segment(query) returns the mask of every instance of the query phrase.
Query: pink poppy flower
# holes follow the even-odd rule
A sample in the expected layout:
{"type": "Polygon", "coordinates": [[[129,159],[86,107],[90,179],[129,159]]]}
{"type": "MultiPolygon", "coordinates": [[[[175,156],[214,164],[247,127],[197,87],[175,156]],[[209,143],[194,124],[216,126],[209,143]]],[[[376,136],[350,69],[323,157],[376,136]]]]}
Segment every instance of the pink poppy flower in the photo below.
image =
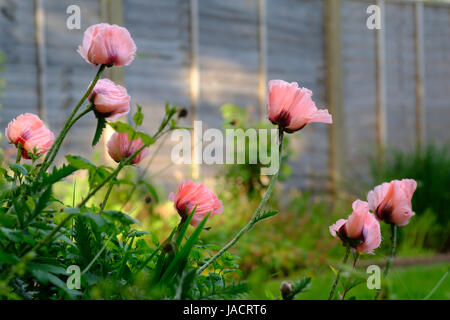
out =
{"type": "Polygon", "coordinates": [[[312,100],[312,92],[305,88],[299,88],[296,82],[289,83],[282,80],[271,80],[269,83],[267,113],[268,111],[268,118],[273,124],[277,124],[287,132],[291,133],[301,129],[307,124],[311,122],[319,122],[331,124],[332,122],[332,117],[326,109],[318,110],[315,104],[312,100]]]}
{"type": "Polygon", "coordinates": [[[129,32],[126,28],[115,25],[111,25],[106,23],[101,23],[90,26],[84,33],[82,45],[78,47],[78,53],[89,63],[96,65],[103,64],[109,66],[122,66],[129,65],[134,59],[136,51],[136,46],[129,32]]]}
{"type": "Polygon", "coordinates": [[[211,212],[210,218],[215,215],[223,213],[223,208],[222,201],[218,199],[217,195],[202,184],[198,184],[190,180],[185,180],[180,185],[176,194],[172,193],[169,195],[169,199],[174,203],[174,207],[182,218],[186,218],[186,209],[189,215],[196,206],[196,209],[193,217],[190,223],[193,226],[197,226],[207,214],[211,212]]]}
{"type": "Polygon", "coordinates": [[[374,249],[378,248],[381,242],[381,237],[380,226],[377,220],[369,211],[369,206],[367,202],[359,200],[355,200],[352,205],[353,211],[348,220],[342,219],[339,220],[334,224],[329,227],[330,232],[333,237],[340,238],[337,233],[341,236],[346,239],[354,240],[356,242],[350,245],[360,252],[373,253],[374,249]]]}
{"type": "Polygon", "coordinates": [[[10,142],[17,146],[20,142],[22,146],[22,157],[28,159],[30,158],[28,152],[32,153],[36,150],[36,155],[44,154],[50,149],[54,141],[54,135],[44,124],[38,116],[30,113],[20,115],[10,122],[5,130],[5,134],[10,142]]]}
{"type": "Polygon", "coordinates": [[[127,93],[127,91],[124,87],[117,85],[109,79],[100,79],[96,84],[94,88],[89,97],[91,103],[93,103],[96,113],[106,118],[107,120],[112,121],[117,119],[123,115],[127,114],[130,110],[130,97],[127,93]]]}
{"type": "MultiPolygon", "coordinates": [[[[128,133],[121,133],[115,132],[110,138],[107,143],[107,149],[109,154],[114,161],[119,162],[125,160],[133,154],[140,148],[144,145],[140,137],[138,137],[131,141],[129,140],[128,133]]],[[[149,150],[146,146],[138,155],[136,155],[129,164],[137,164],[145,158],[149,154],[149,150]]]]}
{"type": "Polygon", "coordinates": [[[410,220],[415,214],[412,210],[412,202],[411,204],[412,197],[417,187],[416,181],[412,179],[403,179],[402,181],[394,180],[388,183],[384,183],[376,187],[371,191],[369,192],[367,196],[370,208],[378,219],[386,222],[395,224],[399,226],[404,226],[408,224],[410,220]]]}

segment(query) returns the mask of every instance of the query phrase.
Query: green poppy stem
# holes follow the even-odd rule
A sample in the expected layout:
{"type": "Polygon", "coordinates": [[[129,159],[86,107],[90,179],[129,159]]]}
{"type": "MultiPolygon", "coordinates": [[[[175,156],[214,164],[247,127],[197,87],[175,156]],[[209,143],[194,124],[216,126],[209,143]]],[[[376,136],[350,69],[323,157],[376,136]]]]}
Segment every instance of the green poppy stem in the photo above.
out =
{"type": "MultiPolygon", "coordinates": [[[[342,266],[341,268],[340,266],[334,282],[331,288],[328,300],[331,300],[334,296],[336,288],[339,282],[342,270],[342,266]]],[[[346,252],[342,262],[343,265],[347,263],[348,258],[350,254],[351,247],[348,244],[346,247],[346,252]]]]}
{"type": "Polygon", "coordinates": [[[272,177],[263,198],[258,206],[249,222],[236,234],[234,238],[230,241],[212,257],[204,264],[197,270],[197,274],[200,274],[210,265],[236,243],[241,237],[244,233],[251,229],[256,222],[259,217],[261,212],[268,200],[277,181],[281,166],[282,153],[283,143],[283,129],[279,128],[279,163],[278,168],[276,172],[272,177]]]}
{"type": "MultiPolygon", "coordinates": [[[[386,262],[383,274],[384,278],[387,278],[389,272],[390,266],[396,254],[397,238],[397,225],[393,223],[391,223],[391,251],[390,255],[386,261],[386,262]]],[[[377,300],[381,292],[381,288],[376,290],[377,291],[375,295],[374,300],[377,300]]]]}

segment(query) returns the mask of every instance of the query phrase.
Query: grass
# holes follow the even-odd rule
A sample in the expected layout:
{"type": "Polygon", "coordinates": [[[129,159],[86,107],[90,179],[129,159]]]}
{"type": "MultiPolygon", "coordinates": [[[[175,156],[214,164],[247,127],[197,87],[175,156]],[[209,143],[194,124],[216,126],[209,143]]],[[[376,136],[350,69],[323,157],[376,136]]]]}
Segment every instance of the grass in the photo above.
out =
{"type": "MultiPolygon", "coordinates": [[[[413,266],[405,268],[393,268],[388,276],[389,298],[394,300],[413,299],[417,299],[421,300],[429,294],[450,267],[450,263],[424,266],[413,266]]],[[[300,294],[295,298],[303,300],[319,300],[327,298],[334,276],[330,269],[330,272],[317,274],[313,273],[307,275],[312,277],[312,285],[308,291],[300,294]]],[[[268,295],[279,296],[279,289],[281,281],[288,279],[276,279],[267,282],[266,286],[253,292],[251,298],[258,299],[265,299],[268,295]]],[[[446,300],[450,299],[450,276],[448,275],[440,285],[429,298],[432,300],[446,300]]],[[[376,290],[369,290],[366,285],[363,283],[351,290],[347,296],[350,297],[355,296],[357,300],[372,299],[376,290]]],[[[293,275],[290,279],[297,279],[293,275]]],[[[305,275],[297,275],[298,278],[305,275]]]]}

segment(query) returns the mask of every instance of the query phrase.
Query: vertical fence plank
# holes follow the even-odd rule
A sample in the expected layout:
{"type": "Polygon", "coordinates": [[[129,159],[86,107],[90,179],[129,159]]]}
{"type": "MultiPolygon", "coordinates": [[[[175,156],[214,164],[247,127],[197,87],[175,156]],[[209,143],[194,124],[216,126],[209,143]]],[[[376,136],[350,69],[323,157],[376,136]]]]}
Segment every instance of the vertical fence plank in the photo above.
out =
{"type": "Polygon", "coordinates": [[[426,137],[425,136],[425,121],[424,98],[425,91],[424,78],[425,69],[424,62],[424,50],[423,27],[423,2],[418,2],[414,4],[414,11],[415,15],[414,20],[414,24],[415,64],[415,78],[416,86],[415,84],[416,104],[415,108],[416,114],[416,140],[417,148],[420,152],[423,149],[426,137]]]}
{"type": "Polygon", "coordinates": [[[43,0],[34,0],[34,18],[35,30],[34,35],[36,50],[36,70],[37,68],[36,77],[37,105],[37,110],[38,114],[41,119],[45,120],[46,116],[45,108],[46,102],[46,56],[45,23],[45,15],[43,3],[43,0]]]}
{"type": "Polygon", "coordinates": [[[377,137],[378,159],[380,161],[384,161],[384,155],[386,146],[387,138],[386,115],[386,90],[385,53],[385,0],[377,0],[376,4],[380,7],[381,29],[375,29],[376,65],[376,125],[377,137]]]}
{"type": "Polygon", "coordinates": [[[342,62],[341,39],[341,21],[340,12],[341,0],[325,0],[324,5],[325,42],[326,88],[326,104],[333,118],[333,123],[330,127],[329,132],[329,151],[329,170],[331,178],[331,189],[334,195],[338,195],[343,178],[343,156],[345,152],[344,136],[343,131],[344,127],[343,120],[343,106],[342,91],[343,87],[342,80],[342,62]]]}
{"type": "MultiPolygon", "coordinates": [[[[99,0],[99,16],[101,21],[122,26],[124,25],[123,6],[123,0],[99,0]]],[[[125,85],[125,75],[123,67],[115,67],[113,68],[108,68],[104,71],[103,76],[108,78],[112,81],[116,83],[121,85],[125,85]]],[[[111,136],[114,132],[110,126],[107,126],[104,131],[103,136],[103,156],[105,160],[111,163],[111,159],[108,155],[107,146],[107,142],[111,136]]],[[[120,118],[123,121],[127,121],[127,117],[125,116],[120,118]]]]}
{"type": "MultiPolygon", "coordinates": [[[[191,116],[191,124],[194,128],[194,121],[196,121],[198,116],[197,113],[199,101],[200,87],[199,58],[199,19],[198,0],[190,0],[190,55],[190,100],[191,106],[190,110],[191,116]]],[[[193,161],[191,174],[193,179],[198,179],[200,176],[199,155],[197,153],[198,146],[195,146],[197,142],[193,134],[192,137],[192,149],[193,161]]]]}
{"type": "Polygon", "coordinates": [[[267,36],[266,13],[266,0],[258,0],[258,61],[258,106],[259,104],[258,113],[259,119],[262,121],[265,115],[265,109],[267,92],[267,36]]]}
{"type": "MultiPolygon", "coordinates": [[[[113,0],[115,1],[107,0],[100,0],[99,6],[100,10],[99,15],[101,20],[108,23],[112,24],[116,24],[120,26],[124,26],[123,7],[123,0],[113,0]]],[[[116,83],[124,85],[124,80],[125,76],[123,67],[116,67],[112,68],[107,68],[105,71],[105,76],[106,76],[116,83]]]]}

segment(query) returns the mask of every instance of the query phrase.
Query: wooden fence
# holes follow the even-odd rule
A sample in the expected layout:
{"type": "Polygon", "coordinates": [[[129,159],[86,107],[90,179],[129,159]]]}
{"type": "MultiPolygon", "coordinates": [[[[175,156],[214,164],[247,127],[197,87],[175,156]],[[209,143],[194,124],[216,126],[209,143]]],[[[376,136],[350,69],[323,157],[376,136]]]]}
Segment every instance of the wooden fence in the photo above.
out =
{"type": "MultiPolygon", "coordinates": [[[[138,47],[138,58],[128,67],[114,69],[107,75],[117,82],[126,84],[133,101],[144,107],[146,128],[150,133],[163,116],[164,104],[167,100],[190,108],[188,122],[202,120],[205,128],[221,128],[222,121],[219,107],[225,103],[233,103],[249,109],[256,119],[264,119],[267,80],[276,78],[298,82],[302,86],[312,89],[318,105],[329,109],[335,119],[332,126],[320,124],[310,125],[291,138],[295,154],[292,159],[293,174],[288,184],[301,188],[336,190],[341,186],[369,180],[368,156],[383,158],[390,148],[407,150],[423,147],[427,142],[442,143],[450,140],[450,4],[443,2],[426,2],[383,0],[94,0],[0,0],[0,48],[7,60],[6,70],[1,74],[7,84],[1,102],[0,120],[3,128],[14,117],[23,112],[38,112],[56,132],[59,128],[96,71],[78,56],[76,49],[81,42],[83,32],[89,25],[103,21],[124,25],[129,29],[138,47]],[[382,30],[369,30],[366,25],[368,5],[377,4],[382,10],[382,30]],[[81,30],[66,29],[67,7],[74,4],[81,8],[81,30]]],[[[95,127],[94,117],[86,117],[73,131],[64,147],[66,152],[90,156],[89,142],[95,127]]],[[[204,165],[200,167],[176,166],[164,172],[165,181],[176,181],[189,176],[212,178],[219,168],[204,165]]],[[[152,173],[167,167],[171,143],[165,141],[152,165],[152,173]]]]}

